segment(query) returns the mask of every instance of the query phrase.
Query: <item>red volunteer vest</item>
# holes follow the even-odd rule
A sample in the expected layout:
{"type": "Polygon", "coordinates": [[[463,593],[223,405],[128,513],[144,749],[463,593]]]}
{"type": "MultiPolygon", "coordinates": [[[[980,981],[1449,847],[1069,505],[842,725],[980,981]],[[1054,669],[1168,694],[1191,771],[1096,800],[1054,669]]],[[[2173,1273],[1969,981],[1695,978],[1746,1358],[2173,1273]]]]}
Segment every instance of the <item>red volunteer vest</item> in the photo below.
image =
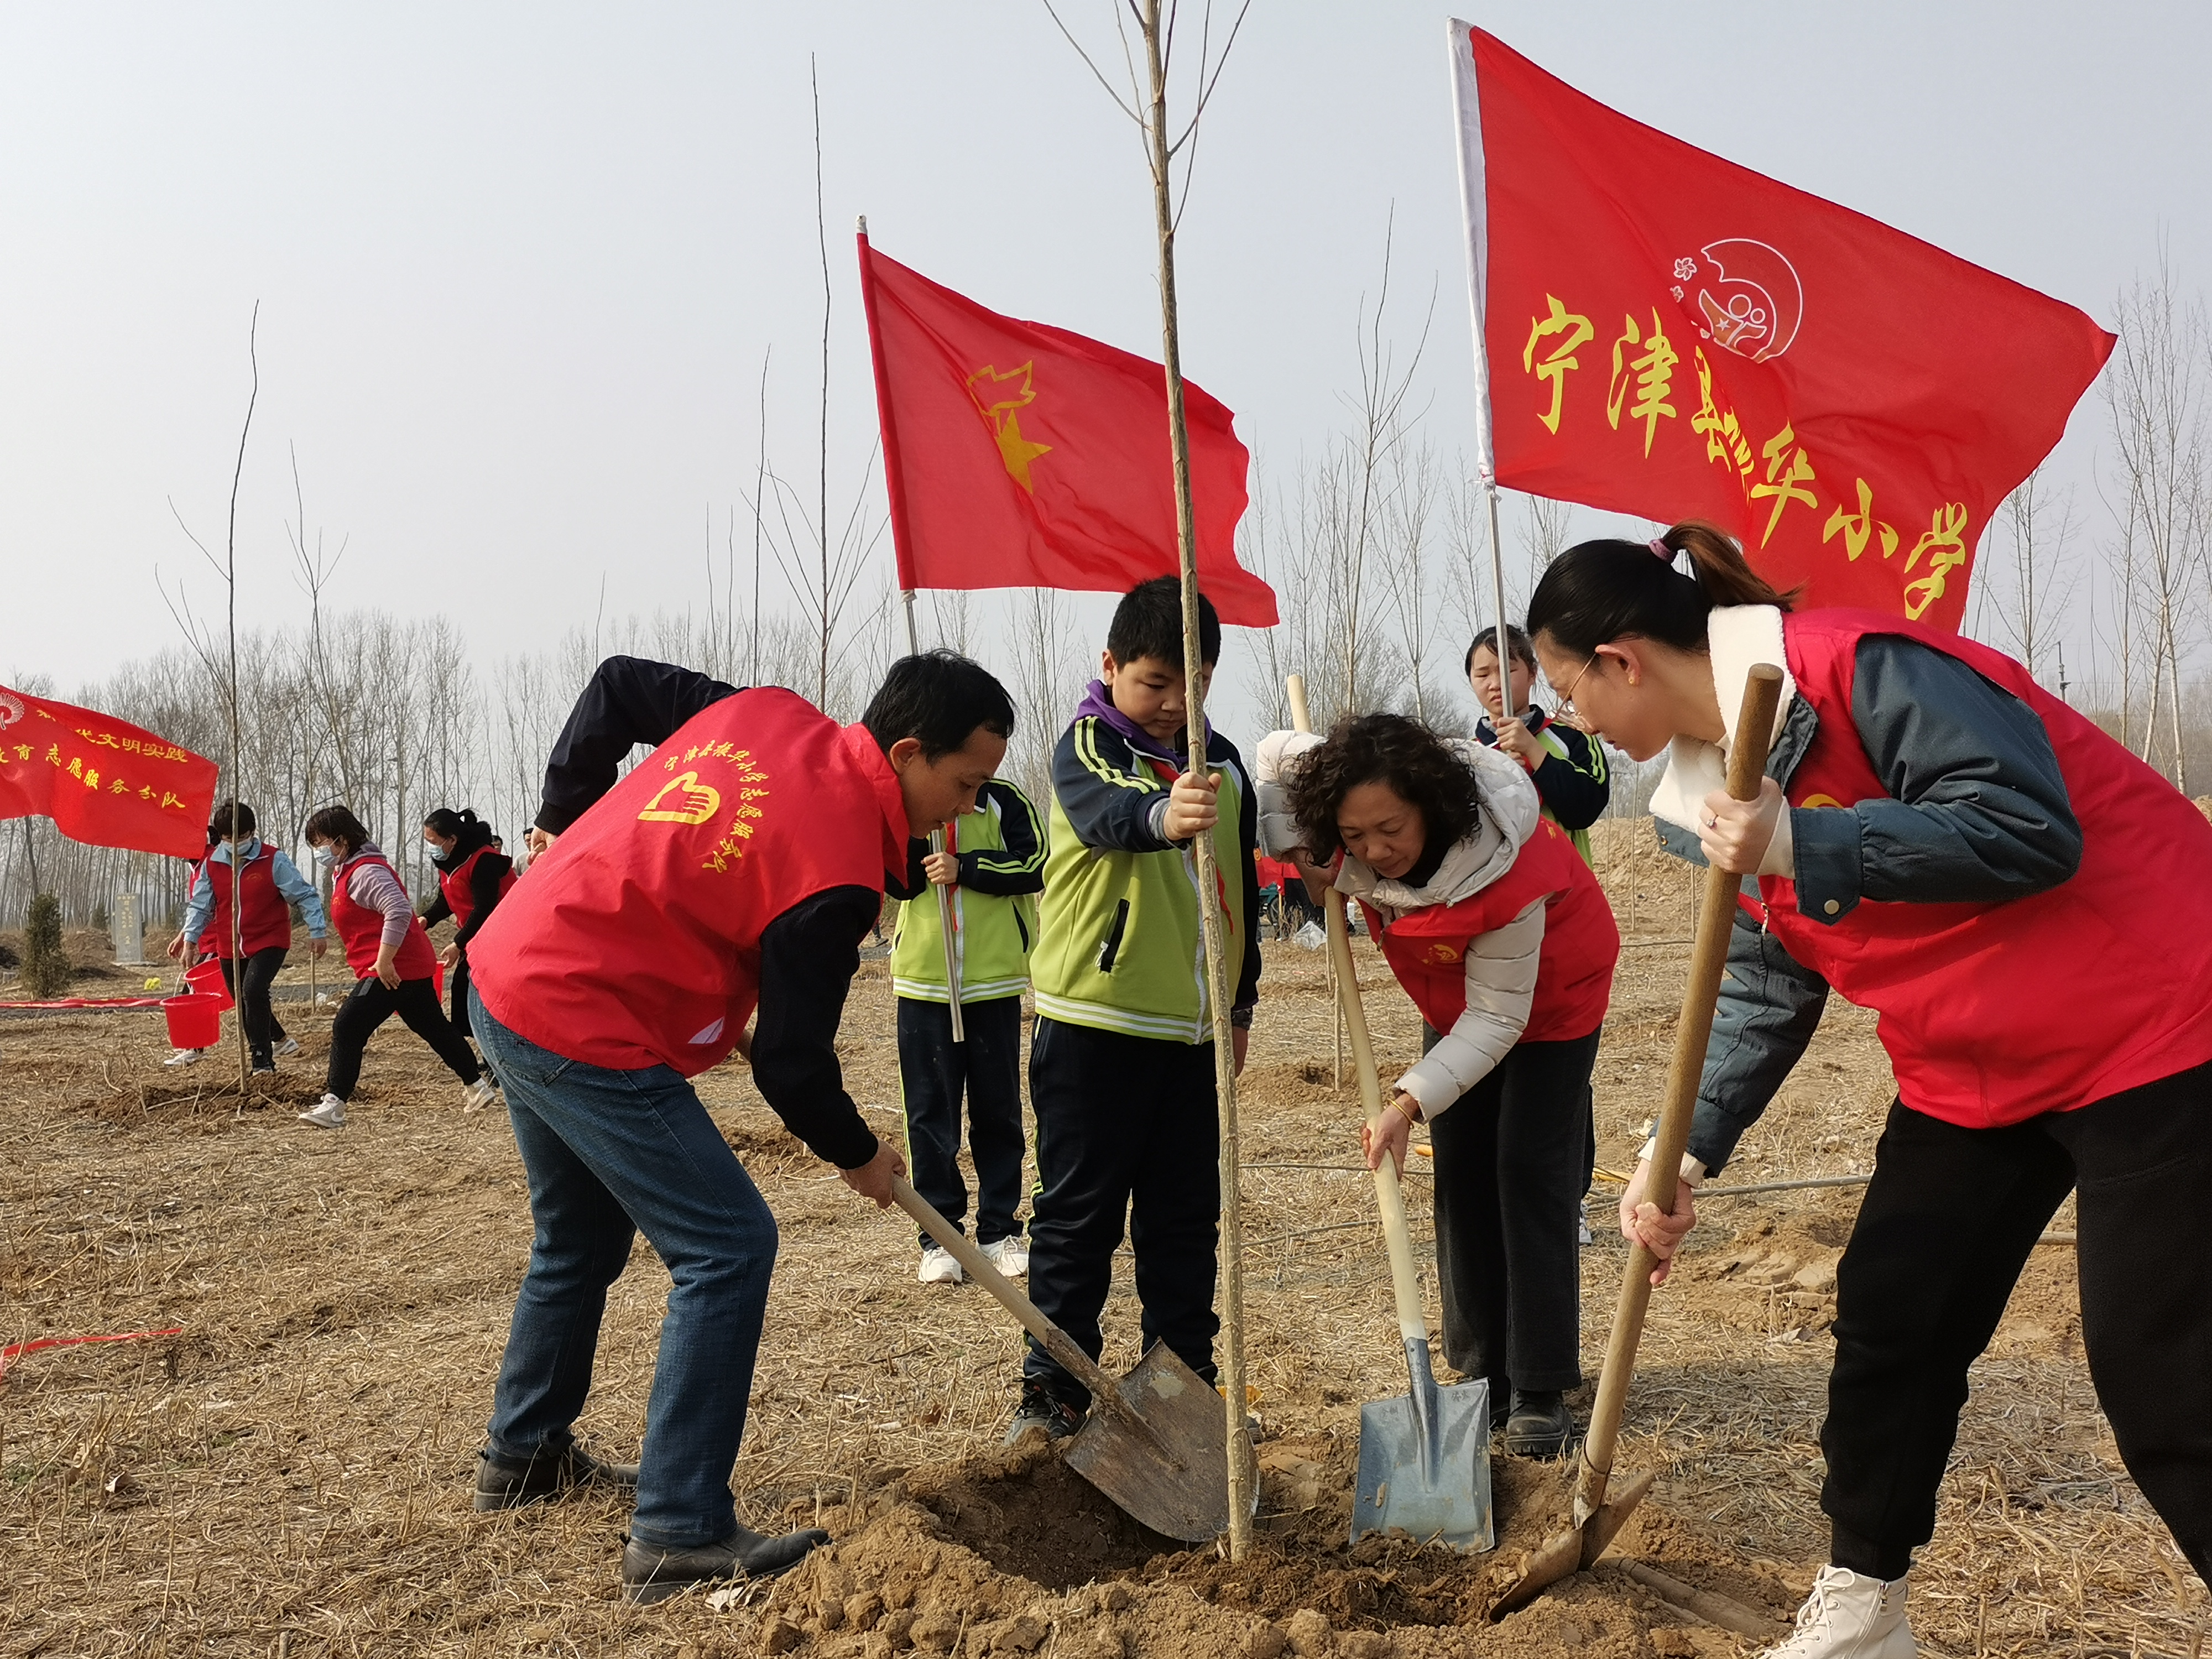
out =
{"type": "Polygon", "coordinates": [[[709,1069],[731,1052],[757,1003],[760,933],[772,920],[810,896],[847,884],[883,891],[886,869],[904,869],[908,829],[896,777],[864,726],[842,727],[789,690],[764,687],[724,698],[692,719],[574,823],[471,940],[471,981],[492,1016],[527,1041],[577,1062],[625,1071],[665,1065],[689,1077],[709,1069]]]}
{"type": "MultiPolygon", "coordinates": [[[[272,849],[264,842],[244,862],[242,881],[241,947],[247,956],[270,948],[289,948],[293,933],[290,909],[274,884],[272,849]]],[[[229,862],[219,862],[209,858],[203,869],[213,894],[214,909],[202,943],[226,959],[232,955],[231,918],[234,869],[229,862]]]]}
{"type": "MultiPolygon", "coordinates": [[[[492,850],[488,843],[477,848],[459,866],[449,871],[441,870],[438,878],[441,892],[452,912],[456,929],[466,927],[473,913],[474,902],[470,878],[475,865],[492,850]]],[[[515,884],[516,878],[511,865],[502,878],[497,893],[502,900],[515,884]]]]}
{"type": "Polygon", "coordinates": [[[1793,957],[1853,1003],[1875,1010],[1904,1104],[1942,1121],[1975,1128],[2010,1124],[2052,1110],[2069,1110],[2212,1060],[2212,826],[2172,786],[2071,708],[2044,691],[2016,661],[1972,641],[1881,613],[1829,609],[1784,617],[1787,665],[1819,718],[1819,733],[1787,786],[1792,807],[1834,807],[1886,797],[1856,732],[1851,712],[1856,642],[1867,634],[1897,635],[1959,659],[2033,708],[2048,732],[2085,844],[2078,872],[2054,890],[2006,902],[1944,903],[1863,901],[1832,924],[1800,915],[1791,880],[1760,878],[1767,924],[1793,957]]]}
{"type": "Polygon", "coordinates": [[[1546,902],[1545,930],[1530,1016],[1522,1041],[1565,1041],[1586,1036],[1602,1024],[1620,943],[1615,921],[1601,887],[1565,832],[1544,817],[1503,878],[1463,901],[1419,909],[1384,925],[1375,909],[1363,903],[1370,928],[1396,977],[1436,1031],[1449,1033],[1466,1010],[1465,953],[1474,938],[1504,927],[1539,899],[1546,902]]]}
{"type": "MultiPolygon", "coordinates": [[[[362,863],[373,864],[392,871],[390,862],[380,854],[363,853],[337,866],[334,878],[330,911],[331,922],[339,935],[348,963],[358,980],[374,974],[385,920],[384,912],[356,902],[350,897],[349,880],[351,872],[362,863]]],[[[410,919],[409,929],[398,949],[395,963],[403,981],[433,978],[435,968],[435,952],[420,921],[410,919]]]]}

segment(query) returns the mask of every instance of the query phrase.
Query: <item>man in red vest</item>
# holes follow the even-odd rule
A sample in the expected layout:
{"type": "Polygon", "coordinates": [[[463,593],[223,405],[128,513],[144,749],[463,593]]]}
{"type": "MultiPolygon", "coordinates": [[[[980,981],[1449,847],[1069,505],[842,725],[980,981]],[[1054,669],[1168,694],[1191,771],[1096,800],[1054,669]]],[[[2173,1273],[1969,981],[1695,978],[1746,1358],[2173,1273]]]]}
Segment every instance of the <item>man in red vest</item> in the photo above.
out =
{"type": "Polygon", "coordinates": [[[738,1524],[728,1481],[741,1439],[777,1235],[772,1215],[688,1081],[735,1051],[749,1056],[758,1090],[787,1127],[859,1193],[884,1208],[904,1159],[868,1128],[842,1085],[834,1041],[859,950],[888,890],[904,898],[911,839],[968,811],[1003,758],[1014,712],[1000,684],[965,658],[937,651],[896,662],[858,725],[842,727],[793,693],[772,687],[740,691],[695,672],[625,657],[607,659],[579,699],[549,763],[531,870],[471,941],[473,1031],[502,1085],[528,1178],[536,1236],[500,1376],[474,1500],[477,1510],[507,1509],[590,1484],[635,1486],[635,1509],[622,1561],[629,1599],[653,1602],[697,1583],[780,1572],[827,1537],[817,1529],[769,1537],[738,1524]],[[672,1277],[639,1467],[599,1463],[575,1445],[570,1426],[586,1401],[605,1297],[641,1230],[672,1277]],[[641,742],[659,746],[618,781],[617,767],[641,742]]]}

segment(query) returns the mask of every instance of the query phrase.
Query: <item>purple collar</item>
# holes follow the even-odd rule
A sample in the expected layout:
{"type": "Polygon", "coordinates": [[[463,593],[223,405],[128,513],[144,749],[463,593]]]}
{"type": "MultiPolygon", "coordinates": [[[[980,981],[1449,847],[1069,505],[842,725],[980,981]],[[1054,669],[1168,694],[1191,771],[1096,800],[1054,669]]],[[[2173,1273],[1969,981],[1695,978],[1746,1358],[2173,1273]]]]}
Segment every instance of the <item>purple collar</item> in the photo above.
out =
{"type": "MultiPolygon", "coordinates": [[[[1101,680],[1091,681],[1073,718],[1097,717],[1124,738],[1137,752],[1164,762],[1181,771],[1188,763],[1188,751],[1170,747],[1152,736],[1114,706],[1108,689],[1101,680]]],[[[1209,753],[1212,732],[1210,720],[1206,727],[1209,753]]]]}

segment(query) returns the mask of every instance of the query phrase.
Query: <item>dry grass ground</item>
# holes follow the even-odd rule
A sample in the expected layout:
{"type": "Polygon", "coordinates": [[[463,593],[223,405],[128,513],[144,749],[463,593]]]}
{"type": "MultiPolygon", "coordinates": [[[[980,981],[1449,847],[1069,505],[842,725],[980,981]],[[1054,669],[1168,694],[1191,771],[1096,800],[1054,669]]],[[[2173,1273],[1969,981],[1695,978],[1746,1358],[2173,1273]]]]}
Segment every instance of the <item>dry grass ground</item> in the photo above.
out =
{"type": "MultiPolygon", "coordinates": [[[[330,1134],[293,1121],[319,1091],[328,1012],[279,1005],[305,1047],[265,1101],[225,1093],[217,1060],[165,1073],[157,1014],[0,1021],[0,1341],[182,1327],[179,1337],[27,1354],[0,1384],[0,1655],[727,1655],[789,1640],[808,1655],[889,1651],[898,1620],[867,1632],[827,1607],[844,1595],[924,1613],[906,1639],[1017,1649],[1028,1607],[1050,1653],[1161,1658],[1243,1650],[1258,1618],[1319,1607],[1345,1653],[1737,1653],[1739,1639],[1687,1628],[1614,1570],[1499,1629],[1462,1624],[1502,1565],[1346,1553],[1339,1530],[1359,1404],[1404,1386],[1367,1178],[1355,1169],[1352,1097],[1331,1087],[1330,1014],[1319,956],[1273,945],[1243,1102],[1249,1353],[1270,1451],[1261,1535],[1274,1569],[1237,1575],[1201,1553],[1158,1559],[1042,1473],[991,1457],[1011,1407],[1018,1334],[980,1291],[917,1285],[910,1227],[863,1206],[783,1131],[735,1066],[702,1079],[702,1091],[776,1212],[783,1241],[736,1491],[758,1525],[829,1521],[848,1542],[834,1562],[720,1609],[697,1597],[641,1611],[617,1596],[617,1503],[597,1499],[495,1517],[471,1511],[466,1486],[531,1231],[517,1156],[499,1113],[463,1115],[453,1079],[396,1021],[375,1039],[349,1128],[330,1134]],[[1077,1570],[1127,1580],[1111,1594],[1080,1588],[1077,1570]]],[[[1679,1577],[1785,1615],[1825,1556],[1817,1462],[1833,1271],[1858,1195],[1850,1188],[1708,1201],[1695,1255],[1655,1303],[1621,1462],[1667,1471],[1630,1547],[1679,1577]]],[[[2069,1249],[2040,1249],[1974,1382],[1936,1539],[1915,1576],[1916,1624],[1931,1649],[1955,1655],[2197,1655],[2206,1598],[2119,1466],[2083,1361],[2069,1249]]],[[[1691,882],[1610,825],[1601,866],[1628,940],[1598,1073],[1601,1166],[1624,1166],[1660,1090],[1690,928],[1691,882]]],[[[1870,1018],[1841,1006],[1724,1182],[1864,1170],[1891,1086],[1870,1018]]],[[[643,1247],[612,1297],[586,1436],[600,1449],[635,1455],[666,1281],[643,1247]]],[[[842,1043],[854,1092],[881,1130],[897,1127],[891,997],[878,963],[855,988],[842,1043]]],[[[1547,1529],[1553,1473],[1500,1462],[1500,1518],[1512,1544],[1547,1529]]],[[[1416,1051],[1414,1012],[1364,945],[1363,982],[1386,1063],[1416,1051]]],[[[1605,1230],[1585,1255],[1585,1350],[1594,1374],[1622,1257],[1605,1230]]],[[[1124,1260],[1109,1313],[1109,1363],[1133,1362],[1135,1311],[1124,1260]]],[[[1417,1231],[1426,1231],[1425,1173],[1410,1182],[1417,1231]]]]}

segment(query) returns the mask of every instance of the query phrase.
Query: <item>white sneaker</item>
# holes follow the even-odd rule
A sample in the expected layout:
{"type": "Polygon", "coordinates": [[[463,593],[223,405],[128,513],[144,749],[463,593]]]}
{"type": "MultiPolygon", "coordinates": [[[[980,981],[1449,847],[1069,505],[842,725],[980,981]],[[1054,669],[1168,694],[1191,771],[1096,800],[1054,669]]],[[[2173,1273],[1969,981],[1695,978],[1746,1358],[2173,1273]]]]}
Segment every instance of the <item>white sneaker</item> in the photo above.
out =
{"type": "Polygon", "coordinates": [[[279,1056],[296,1055],[301,1052],[300,1046],[295,1039],[288,1036],[275,1049],[276,1054],[279,1056]]]}
{"type": "Polygon", "coordinates": [[[347,1121],[344,1103],[333,1094],[326,1092],[316,1106],[298,1115],[299,1121],[329,1128],[343,1127],[347,1121]]]}
{"type": "Polygon", "coordinates": [[[499,1088],[489,1073],[483,1075],[465,1090],[464,1098],[464,1113],[472,1113],[483,1108],[499,1097],[499,1088]]]}
{"type": "Polygon", "coordinates": [[[983,1256],[1000,1273],[1009,1278],[1026,1278],[1029,1264],[1029,1253],[1024,1237],[1014,1234],[981,1247],[983,1256]]]}
{"type": "Polygon", "coordinates": [[[1793,1635],[1766,1651],[1761,1659],[1913,1659],[1917,1650],[1905,1620],[1907,1579],[1885,1582],[1831,1565],[1821,1569],[1810,1595],[1797,1613],[1793,1635]]]}
{"type": "Polygon", "coordinates": [[[162,1063],[165,1067],[177,1067],[194,1063],[201,1058],[204,1051],[198,1048],[176,1048],[162,1063]]]}
{"type": "Polygon", "coordinates": [[[924,1284],[961,1284],[964,1277],[959,1262],[951,1253],[939,1247],[933,1245],[923,1250],[917,1274],[918,1281],[924,1284]]]}

